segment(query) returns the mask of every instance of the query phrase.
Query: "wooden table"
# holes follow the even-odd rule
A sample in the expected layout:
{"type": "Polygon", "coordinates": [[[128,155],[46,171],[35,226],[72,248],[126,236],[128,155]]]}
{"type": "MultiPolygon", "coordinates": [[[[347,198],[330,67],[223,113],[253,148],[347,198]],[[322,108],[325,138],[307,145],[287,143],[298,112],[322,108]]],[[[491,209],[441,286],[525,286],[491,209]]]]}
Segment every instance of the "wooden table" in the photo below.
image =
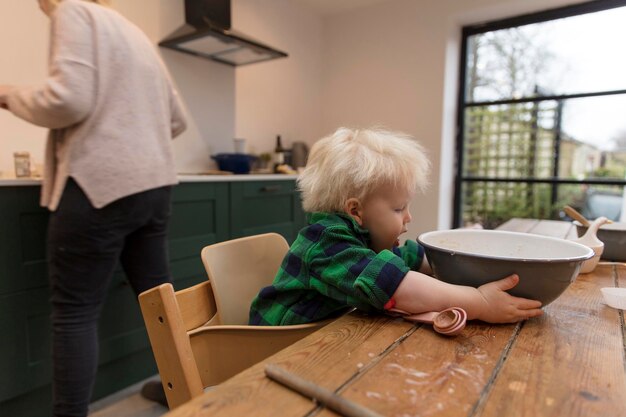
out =
{"type": "MultiPolygon", "coordinates": [[[[563,295],[546,307],[543,317],[512,325],[494,325],[471,321],[459,336],[447,337],[436,334],[429,325],[415,325],[385,316],[351,313],[169,413],[169,417],[214,416],[335,416],[332,412],[264,377],[264,364],[272,363],[386,416],[469,416],[473,417],[520,416],[626,416],[626,341],[623,311],[613,309],[603,304],[600,287],[626,286],[626,264],[601,263],[593,273],[579,276],[563,295]]],[[[573,233],[570,224],[562,222],[513,219],[499,229],[565,237],[573,233]]]]}

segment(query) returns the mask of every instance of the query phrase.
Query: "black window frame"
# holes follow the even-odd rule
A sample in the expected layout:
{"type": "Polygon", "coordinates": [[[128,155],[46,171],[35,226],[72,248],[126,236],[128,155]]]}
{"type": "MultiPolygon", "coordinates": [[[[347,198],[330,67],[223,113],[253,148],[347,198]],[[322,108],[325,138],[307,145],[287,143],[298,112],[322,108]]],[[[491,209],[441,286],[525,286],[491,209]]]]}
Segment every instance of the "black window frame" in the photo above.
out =
{"type": "Polygon", "coordinates": [[[466,77],[468,38],[473,35],[537,23],[602,11],[626,6],[626,0],[596,0],[588,2],[571,5],[473,25],[462,27],[462,39],[460,55],[459,86],[458,92],[456,128],[455,170],[452,224],[454,228],[462,226],[462,184],[469,182],[514,183],[514,182],[531,184],[540,183],[552,185],[554,191],[558,185],[565,184],[594,185],[614,185],[626,187],[626,179],[621,180],[613,179],[588,179],[582,180],[559,178],[557,174],[559,158],[558,139],[555,151],[556,162],[554,175],[549,178],[516,178],[468,176],[463,174],[464,137],[465,133],[465,112],[468,107],[528,103],[538,103],[551,100],[560,100],[622,94],[626,94],[626,89],[622,90],[601,91],[575,94],[551,95],[540,95],[515,99],[470,102],[466,101],[466,77]]]}

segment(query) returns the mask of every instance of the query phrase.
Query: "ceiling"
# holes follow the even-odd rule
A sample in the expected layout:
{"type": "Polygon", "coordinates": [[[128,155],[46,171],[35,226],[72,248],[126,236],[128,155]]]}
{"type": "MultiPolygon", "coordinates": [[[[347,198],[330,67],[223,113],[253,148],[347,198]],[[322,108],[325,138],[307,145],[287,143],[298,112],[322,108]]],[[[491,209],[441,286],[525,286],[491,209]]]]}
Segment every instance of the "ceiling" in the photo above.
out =
{"type": "Polygon", "coordinates": [[[325,16],[333,15],[354,10],[377,3],[379,3],[388,0],[290,0],[299,3],[305,6],[320,15],[325,16]]]}

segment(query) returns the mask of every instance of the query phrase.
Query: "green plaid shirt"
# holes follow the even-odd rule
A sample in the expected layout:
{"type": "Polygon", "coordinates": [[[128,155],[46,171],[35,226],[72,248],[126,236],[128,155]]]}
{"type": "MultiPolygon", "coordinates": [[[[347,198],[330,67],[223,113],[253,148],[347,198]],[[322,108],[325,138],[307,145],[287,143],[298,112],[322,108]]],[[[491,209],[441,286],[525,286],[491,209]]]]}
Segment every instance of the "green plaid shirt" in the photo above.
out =
{"type": "Polygon", "coordinates": [[[249,321],[251,325],[287,325],[313,322],[340,315],[351,307],[366,311],[382,311],[409,270],[418,270],[421,264],[424,252],[423,248],[414,241],[407,241],[405,245],[377,253],[369,248],[370,241],[369,232],[358,225],[350,216],[340,213],[312,213],[309,217],[309,226],[301,230],[285,257],[272,285],[262,289],[252,303],[249,321]]]}

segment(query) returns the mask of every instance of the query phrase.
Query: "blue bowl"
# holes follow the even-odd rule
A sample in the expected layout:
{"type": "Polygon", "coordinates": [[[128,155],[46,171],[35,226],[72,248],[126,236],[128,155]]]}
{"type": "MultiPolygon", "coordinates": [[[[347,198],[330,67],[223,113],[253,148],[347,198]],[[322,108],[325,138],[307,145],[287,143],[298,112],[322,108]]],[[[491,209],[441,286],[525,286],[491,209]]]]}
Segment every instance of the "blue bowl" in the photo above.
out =
{"type": "Polygon", "coordinates": [[[235,174],[245,174],[249,173],[251,168],[251,164],[258,158],[252,155],[242,154],[220,153],[210,157],[218,163],[219,170],[232,172],[235,174]]]}

